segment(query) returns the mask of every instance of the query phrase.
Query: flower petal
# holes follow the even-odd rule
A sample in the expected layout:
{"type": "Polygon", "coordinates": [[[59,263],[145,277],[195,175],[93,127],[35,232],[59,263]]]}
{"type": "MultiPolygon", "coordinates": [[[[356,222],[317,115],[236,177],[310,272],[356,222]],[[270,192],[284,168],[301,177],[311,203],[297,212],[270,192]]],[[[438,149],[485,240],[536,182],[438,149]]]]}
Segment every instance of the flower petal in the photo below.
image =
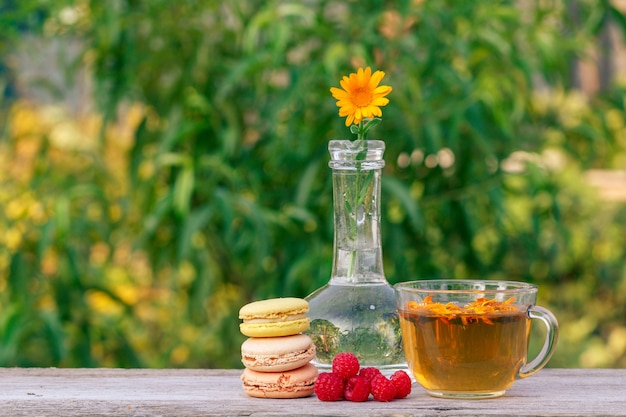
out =
{"type": "Polygon", "coordinates": [[[385,95],[389,94],[392,90],[392,87],[383,85],[384,86],[379,86],[374,89],[373,92],[374,95],[385,95]]]}
{"type": "Polygon", "coordinates": [[[350,126],[353,123],[354,119],[354,115],[355,114],[351,113],[349,115],[348,113],[345,124],[346,126],[350,126]]]}
{"type": "Polygon", "coordinates": [[[382,97],[375,97],[372,101],[371,105],[373,106],[377,106],[381,107],[387,105],[389,101],[389,99],[382,97]]]}
{"type": "Polygon", "coordinates": [[[375,89],[378,85],[384,76],[386,74],[382,71],[378,70],[372,76],[369,82],[369,88],[371,89],[375,89]]]}

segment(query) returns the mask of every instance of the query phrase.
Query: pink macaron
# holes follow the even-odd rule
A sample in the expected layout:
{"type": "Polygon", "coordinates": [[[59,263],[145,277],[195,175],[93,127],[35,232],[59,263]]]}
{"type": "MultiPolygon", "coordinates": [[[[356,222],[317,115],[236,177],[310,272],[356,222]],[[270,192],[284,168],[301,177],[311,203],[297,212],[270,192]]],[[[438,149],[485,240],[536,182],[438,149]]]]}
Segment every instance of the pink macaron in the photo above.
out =
{"type": "Polygon", "coordinates": [[[241,377],[244,390],[249,396],[263,398],[298,398],[310,396],[314,393],[314,385],[318,375],[318,371],[316,367],[309,363],[299,368],[293,370],[280,372],[259,372],[245,368],[241,377]]]}
{"type": "Polygon", "coordinates": [[[277,372],[286,371],[302,367],[309,362],[315,357],[315,346],[309,336],[302,334],[288,336],[267,338],[249,338],[242,344],[241,348],[242,362],[246,368],[259,372],[277,372]]]}

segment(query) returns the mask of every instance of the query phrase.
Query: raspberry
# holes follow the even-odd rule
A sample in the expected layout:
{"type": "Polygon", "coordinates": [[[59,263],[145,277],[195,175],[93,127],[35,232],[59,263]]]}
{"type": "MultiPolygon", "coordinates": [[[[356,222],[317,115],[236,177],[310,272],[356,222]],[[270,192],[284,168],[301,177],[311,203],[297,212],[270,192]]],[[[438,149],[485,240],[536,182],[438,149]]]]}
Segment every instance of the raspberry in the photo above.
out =
{"type": "Polygon", "coordinates": [[[337,401],[343,399],[344,385],[344,380],[336,374],[329,372],[324,372],[319,374],[314,384],[314,391],[320,401],[337,401]]]}
{"type": "Polygon", "coordinates": [[[362,402],[367,401],[370,393],[370,383],[368,379],[362,376],[357,375],[348,379],[345,386],[344,395],[345,399],[350,401],[357,402],[362,402]]]}
{"type": "Polygon", "coordinates": [[[333,359],[332,364],[332,372],[342,378],[347,379],[358,374],[360,368],[360,364],[357,357],[353,354],[348,352],[338,353],[333,359]]]}
{"type": "Polygon", "coordinates": [[[377,368],[373,367],[364,367],[359,371],[359,375],[364,377],[368,379],[370,383],[376,375],[380,375],[381,371],[377,368]]]}
{"type": "Polygon", "coordinates": [[[408,374],[404,370],[399,370],[391,375],[390,379],[396,389],[396,394],[395,398],[404,398],[410,394],[411,392],[412,381],[408,374]]]}
{"type": "Polygon", "coordinates": [[[396,389],[393,383],[387,378],[382,374],[374,377],[371,384],[371,392],[373,396],[377,401],[386,402],[392,401],[396,395],[396,389]]]}

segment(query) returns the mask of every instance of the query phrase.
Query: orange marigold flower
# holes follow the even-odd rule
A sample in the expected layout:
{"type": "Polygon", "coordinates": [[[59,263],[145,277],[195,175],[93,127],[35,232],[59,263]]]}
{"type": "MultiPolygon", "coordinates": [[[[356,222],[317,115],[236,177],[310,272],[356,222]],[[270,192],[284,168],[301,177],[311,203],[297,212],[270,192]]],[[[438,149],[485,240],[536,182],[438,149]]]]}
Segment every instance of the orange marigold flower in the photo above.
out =
{"type": "Polygon", "coordinates": [[[340,82],[341,88],[332,87],[330,90],[332,95],[337,101],[336,105],[341,108],[339,110],[339,115],[346,118],[345,125],[349,126],[353,124],[359,124],[363,119],[368,118],[380,117],[382,114],[380,107],[387,105],[389,101],[385,96],[393,90],[391,86],[379,85],[385,74],[383,71],[378,70],[372,74],[371,67],[359,68],[356,73],[352,73],[348,76],[344,76],[340,82]]]}

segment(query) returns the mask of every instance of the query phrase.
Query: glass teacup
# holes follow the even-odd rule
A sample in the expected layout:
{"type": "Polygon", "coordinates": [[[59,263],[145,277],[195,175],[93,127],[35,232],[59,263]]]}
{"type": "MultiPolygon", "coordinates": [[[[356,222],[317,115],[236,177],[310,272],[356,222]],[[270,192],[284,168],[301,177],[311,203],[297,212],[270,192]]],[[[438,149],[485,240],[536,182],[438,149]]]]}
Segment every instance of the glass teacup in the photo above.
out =
{"type": "Polygon", "coordinates": [[[451,280],[427,280],[401,283],[394,285],[400,321],[406,359],[414,377],[432,396],[450,398],[481,399],[501,396],[518,379],[529,377],[545,366],[553,353],[558,335],[558,323],[553,314],[545,308],[536,306],[537,286],[526,283],[509,281],[451,280]],[[528,349],[533,318],[541,321],[547,329],[543,347],[535,359],[527,363],[528,349]]]}

